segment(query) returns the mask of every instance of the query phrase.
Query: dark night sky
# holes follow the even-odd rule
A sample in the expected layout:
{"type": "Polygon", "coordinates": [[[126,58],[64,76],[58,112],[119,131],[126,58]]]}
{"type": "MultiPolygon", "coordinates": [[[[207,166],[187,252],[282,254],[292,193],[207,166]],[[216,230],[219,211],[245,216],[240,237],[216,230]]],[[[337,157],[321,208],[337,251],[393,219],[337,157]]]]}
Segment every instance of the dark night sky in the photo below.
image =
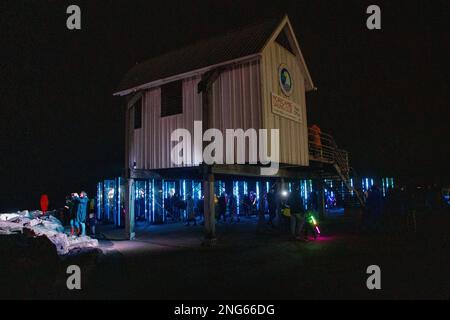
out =
{"type": "Polygon", "coordinates": [[[1,19],[0,120],[0,211],[15,208],[37,208],[40,193],[47,192],[53,204],[66,193],[86,189],[92,192],[99,178],[120,174],[123,163],[124,136],[123,99],[111,96],[122,76],[132,65],[149,57],[258,19],[285,12],[289,14],[311,74],[319,90],[307,96],[309,123],[317,122],[324,130],[333,134],[340,146],[350,151],[352,164],[359,174],[384,174],[417,179],[449,176],[450,123],[448,94],[449,66],[448,1],[269,1],[132,1],[90,1],[81,2],[45,1],[0,2],[1,19]],[[382,12],[382,31],[368,31],[365,26],[365,8],[372,3],[380,4],[382,12]],[[66,30],[66,6],[77,3],[82,9],[82,31],[66,30]]]}

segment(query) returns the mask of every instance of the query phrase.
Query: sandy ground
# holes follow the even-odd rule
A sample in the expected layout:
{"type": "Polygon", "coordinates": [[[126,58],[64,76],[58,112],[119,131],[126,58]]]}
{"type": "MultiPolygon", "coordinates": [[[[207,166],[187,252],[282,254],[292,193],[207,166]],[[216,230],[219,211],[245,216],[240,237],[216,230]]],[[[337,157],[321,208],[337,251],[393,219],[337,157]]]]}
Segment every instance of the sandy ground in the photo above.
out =
{"type": "MultiPolygon", "coordinates": [[[[322,235],[318,240],[305,243],[291,240],[285,231],[258,225],[256,219],[243,219],[238,224],[217,223],[217,245],[211,248],[202,246],[203,230],[201,226],[189,227],[179,224],[160,226],[139,226],[136,241],[100,241],[100,248],[94,251],[82,252],[57,260],[40,261],[38,256],[33,265],[24,265],[27,261],[17,262],[14,257],[9,257],[8,262],[2,259],[2,267],[14,265],[11,279],[4,284],[11,289],[6,298],[93,298],[108,299],[123,298],[152,299],[405,299],[450,299],[450,213],[418,214],[417,220],[418,226],[417,232],[389,232],[368,235],[359,231],[359,221],[357,216],[338,217],[323,221],[321,225],[322,235]],[[66,287],[66,267],[71,264],[80,265],[82,273],[82,291],[69,291],[66,287]],[[369,291],[366,286],[366,267],[373,264],[381,266],[381,290],[369,291]],[[25,278],[17,275],[28,274],[25,278]],[[42,281],[34,281],[37,276],[42,281]]],[[[121,230],[105,231],[115,233],[116,238],[120,238],[121,230]]]]}

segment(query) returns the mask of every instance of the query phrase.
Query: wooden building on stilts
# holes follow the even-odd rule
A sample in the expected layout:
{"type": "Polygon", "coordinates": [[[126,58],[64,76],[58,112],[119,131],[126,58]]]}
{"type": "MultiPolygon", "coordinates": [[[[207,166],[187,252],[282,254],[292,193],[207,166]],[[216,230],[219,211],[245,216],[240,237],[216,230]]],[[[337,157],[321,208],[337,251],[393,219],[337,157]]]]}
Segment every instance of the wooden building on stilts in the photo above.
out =
{"type": "MultiPolygon", "coordinates": [[[[134,238],[135,221],[145,220],[151,223],[163,223],[173,218],[168,207],[169,198],[174,194],[185,200],[187,196],[192,197],[203,213],[206,239],[215,239],[215,207],[216,197],[225,192],[236,197],[238,207],[242,205],[242,198],[252,192],[259,198],[275,185],[278,191],[288,190],[293,182],[301,186],[300,191],[306,200],[313,190],[318,191],[320,203],[324,208],[323,193],[327,179],[332,179],[358,199],[359,195],[350,180],[350,171],[347,153],[337,147],[332,137],[308,126],[306,92],[316,90],[288,16],[278,18],[266,20],[150,59],[133,67],[124,77],[114,95],[125,98],[126,118],[125,135],[126,143],[124,176],[109,182],[116,187],[107,189],[104,182],[98,185],[99,207],[113,199],[114,207],[107,214],[103,208],[99,208],[102,218],[125,227],[128,238],[134,238]],[[229,129],[241,129],[245,133],[250,129],[270,131],[277,128],[279,135],[279,143],[269,143],[267,154],[278,152],[277,163],[278,169],[275,174],[262,174],[268,166],[260,157],[260,144],[257,145],[258,160],[252,161],[249,152],[252,148],[250,137],[244,134],[245,161],[205,163],[202,152],[213,139],[201,139],[199,149],[198,136],[203,137],[206,131],[212,128],[224,133],[229,129]],[[173,150],[177,142],[171,139],[173,132],[178,129],[183,129],[195,136],[191,141],[184,141],[183,157],[192,161],[180,164],[173,161],[173,150]],[[195,125],[201,122],[201,128],[195,125]]],[[[224,154],[228,149],[230,140],[223,143],[224,154]]],[[[240,143],[236,142],[231,148],[236,151],[240,143]]],[[[238,158],[235,151],[232,159],[238,158]]]]}

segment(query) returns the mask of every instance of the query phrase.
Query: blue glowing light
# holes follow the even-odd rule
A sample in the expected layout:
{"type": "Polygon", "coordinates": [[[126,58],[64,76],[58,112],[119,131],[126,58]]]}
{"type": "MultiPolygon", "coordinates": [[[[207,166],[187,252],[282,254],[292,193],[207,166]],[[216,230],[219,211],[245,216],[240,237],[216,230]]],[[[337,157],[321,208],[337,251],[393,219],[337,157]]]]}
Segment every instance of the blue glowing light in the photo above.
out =
{"type": "Polygon", "coordinates": [[[153,178],[152,181],[151,193],[152,199],[152,221],[155,221],[155,183],[153,178]]]}
{"type": "Polygon", "coordinates": [[[256,182],[256,197],[259,201],[259,188],[260,190],[259,186],[260,182],[258,182],[260,181],[256,182]]]}

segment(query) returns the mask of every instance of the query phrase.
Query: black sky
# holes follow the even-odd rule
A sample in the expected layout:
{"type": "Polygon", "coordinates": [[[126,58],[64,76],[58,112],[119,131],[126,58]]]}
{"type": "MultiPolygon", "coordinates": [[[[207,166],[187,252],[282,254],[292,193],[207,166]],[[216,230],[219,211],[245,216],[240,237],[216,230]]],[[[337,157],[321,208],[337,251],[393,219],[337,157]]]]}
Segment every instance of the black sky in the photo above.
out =
{"type": "Polygon", "coordinates": [[[285,12],[290,16],[306,61],[318,91],[307,96],[309,123],[315,122],[334,135],[339,145],[350,152],[352,165],[359,174],[390,175],[412,179],[449,179],[450,141],[449,87],[449,64],[448,1],[250,1],[90,1],[27,1],[1,2],[0,137],[0,210],[37,207],[40,193],[47,192],[53,204],[66,193],[83,189],[93,192],[97,180],[122,173],[124,141],[123,99],[111,96],[124,73],[134,64],[152,56],[255,20],[285,12]],[[382,12],[382,31],[369,31],[365,26],[365,9],[372,3],[380,5],[382,12]],[[82,11],[82,31],[66,30],[66,9],[69,4],[78,4],[82,11]]]}

